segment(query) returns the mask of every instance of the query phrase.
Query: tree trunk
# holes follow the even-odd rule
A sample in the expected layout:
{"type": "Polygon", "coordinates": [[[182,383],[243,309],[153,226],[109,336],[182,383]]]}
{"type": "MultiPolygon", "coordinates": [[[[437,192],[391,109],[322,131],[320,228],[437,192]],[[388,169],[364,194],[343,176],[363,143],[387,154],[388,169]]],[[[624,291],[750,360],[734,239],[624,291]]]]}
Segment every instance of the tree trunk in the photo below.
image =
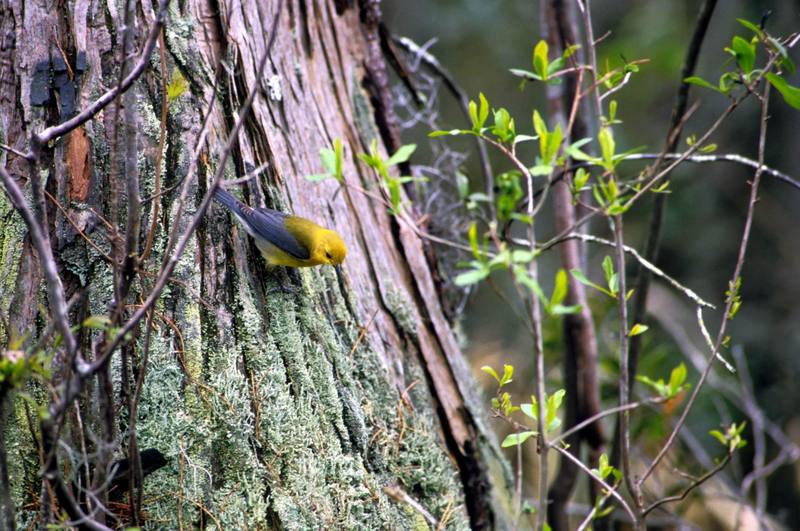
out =
{"type": "MultiPolygon", "coordinates": [[[[385,111],[385,65],[375,52],[377,3],[366,1],[287,0],[275,25],[276,39],[251,112],[239,134],[225,176],[231,180],[265,164],[254,180],[227,188],[250,204],[294,212],[337,230],[348,244],[344,287],[338,284],[332,267],[301,270],[302,285],[290,294],[274,291],[279,272],[268,271],[250,237],[216,204],[196,231],[152,315],[152,332],[142,323],[129,346],[113,354],[109,382],[93,381],[69,410],[59,457],[65,479],[75,482],[83,447],[93,464],[103,465],[104,439],[111,442],[112,459],[128,458],[130,448],[156,449],[168,463],[145,478],[141,517],[131,515],[129,498],[110,506],[119,522],[168,529],[204,527],[223,529],[418,528],[422,521],[447,523],[448,528],[509,527],[508,469],[484,424],[472,377],[441,308],[421,240],[358,187],[377,190],[377,178],[354,160],[376,137],[382,150],[392,129],[385,111]],[[339,137],[345,145],[344,188],[331,180],[313,184],[302,176],[320,172],[319,152],[339,137]],[[143,369],[146,375],[137,401],[135,380],[143,369]],[[110,432],[103,420],[114,416],[110,432]],[[114,401],[103,400],[110,387],[114,401]]],[[[94,315],[110,315],[115,293],[108,257],[116,261],[129,213],[131,172],[138,172],[142,205],[137,248],[147,256],[135,274],[125,316],[143,302],[165,257],[169,234],[184,227],[206,189],[247,94],[256,82],[257,62],[268,46],[278,2],[172,1],[162,42],[142,76],[122,99],[47,148],[41,175],[46,184],[50,238],[67,298],[75,296],[69,317],[77,324],[94,315]],[[183,179],[190,179],[187,212],[177,208],[183,179]],[[187,175],[200,141],[196,178],[187,175]],[[207,114],[207,142],[200,140],[207,114]]],[[[0,97],[3,143],[25,152],[31,133],[70,117],[119,81],[126,13],[119,3],[78,0],[56,5],[29,1],[4,4],[0,24],[0,97]]],[[[24,225],[4,195],[0,200],[0,294],[6,343],[25,335],[29,347],[50,322],[39,260],[24,225]]],[[[61,515],[41,484],[36,409],[16,392],[4,433],[17,523],[24,526],[61,515]]],[[[154,16],[152,2],[135,3],[131,50],[138,54],[154,16]]],[[[23,158],[5,152],[5,165],[20,185],[26,184],[23,158]]],[[[92,352],[99,333],[84,327],[77,333],[81,349],[92,352]]],[[[26,394],[45,405],[49,394],[40,384],[28,383],[26,394]]]]}

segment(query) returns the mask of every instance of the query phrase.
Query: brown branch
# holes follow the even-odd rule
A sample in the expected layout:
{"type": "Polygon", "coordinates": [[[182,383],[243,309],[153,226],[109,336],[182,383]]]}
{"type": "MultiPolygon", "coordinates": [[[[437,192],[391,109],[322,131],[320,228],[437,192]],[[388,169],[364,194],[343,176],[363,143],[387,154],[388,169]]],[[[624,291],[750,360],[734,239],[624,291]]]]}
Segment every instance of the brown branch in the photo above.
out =
{"type": "Polygon", "coordinates": [[[68,309],[64,291],[47,234],[35,217],[19,186],[7,171],[5,167],[0,166],[0,177],[13,205],[22,217],[28,229],[31,241],[36,249],[41,265],[56,328],[62,336],[67,350],[68,358],[72,363],[77,352],[77,343],[69,322],[68,309]]]}
{"type": "MultiPolygon", "coordinates": [[[[616,246],[616,261],[618,285],[617,289],[618,301],[619,336],[619,361],[620,365],[619,384],[619,398],[620,408],[624,408],[629,402],[630,397],[628,320],[625,255],[623,233],[622,215],[616,215],[612,221],[616,246]]],[[[642,527],[641,513],[642,501],[640,486],[633,480],[631,467],[630,414],[630,409],[621,409],[618,423],[621,440],[620,462],[622,466],[622,473],[624,482],[637,508],[634,524],[637,529],[642,527]]]]}
{"type": "MultiPolygon", "coordinates": [[[[686,162],[701,163],[724,162],[730,162],[750,167],[754,169],[758,168],[758,162],[752,159],[734,153],[732,154],[721,154],[693,155],[684,159],[686,162]]],[[[762,168],[762,172],[786,183],[795,188],[800,189],[800,181],[787,174],[766,165],[762,168]]],[[[654,159],[673,160],[681,157],[680,153],[640,153],[627,156],[625,161],[654,159]]]]}
{"type": "MultiPolygon", "coordinates": [[[[594,324],[587,300],[585,287],[570,275],[565,305],[580,307],[577,313],[564,316],[562,322],[565,349],[562,362],[567,393],[564,423],[567,432],[568,452],[579,458],[583,441],[596,452],[605,443],[605,435],[597,414],[601,410],[597,365],[597,350],[594,324]],[[597,418],[594,422],[583,425],[591,428],[584,431],[570,429],[587,418],[597,418]]],[[[565,126],[565,144],[571,143],[573,138],[589,136],[587,123],[591,121],[581,90],[584,69],[576,69],[576,75],[567,76],[564,83],[547,87],[549,121],[565,126]]],[[[540,3],[540,28],[552,54],[557,57],[577,41],[572,2],[547,0],[540,3]]],[[[578,471],[571,461],[561,457],[556,476],[549,489],[548,523],[557,531],[569,529],[570,523],[566,509],[578,479],[578,471]]],[[[566,168],[547,182],[538,201],[542,204],[548,187],[552,186],[555,226],[558,231],[574,224],[577,215],[569,185],[570,173],[566,168]]],[[[579,241],[572,240],[559,247],[561,266],[567,271],[581,268],[584,256],[579,241]]],[[[595,46],[590,44],[589,54],[594,62],[595,46]]],[[[597,72],[593,70],[593,79],[597,80],[597,72]]]]}
{"type": "Polygon", "coordinates": [[[586,419],[567,430],[563,432],[558,436],[551,439],[549,444],[555,445],[564,440],[574,433],[579,431],[592,424],[608,416],[614,415],[624,411],[631,410],[647,405],[660,404],[668,399],[657,397],[637,402],[630,402],[623,406],[618,406],[604,410],[586,419]]]}
{"type": "Polygon", "coordinates": [[[613,496],[620,504],[631,519],[631,521],[636,522],[636,518],[632,509],[622,496],[619,493],[615,487],[613,487],[597,475],[592,472],[588,467],[577,458],[570,453],[559,446],[552,447],[563,456],[571,461],[579,468],[585,472],[593,480],[597,482],[613,496]]]}
{"type": "Polygon", "coordinates": [[[687,497],[689,493],[715,475],[725,467],[731,459],[733,452],[729,450],[724,459],[713,468],[700,477],[696,479],[679,494],[667,497],[652,503],[643,511],[643,516],[645,516],[660,506],[665,504],[683,500],[687,497]]]}
{"type": "MultiPolygon", "coordinates": [[[[751,191],[743,233],[739,248],[737,260],[733,274],[729,284],[731,291],[740,280],[749,240],[756,203],[758,199],[758,191],[763,170],[767,124],[767,115],[770,84],[765,82],[764,95],[760,97],[761,101],[761,111],[758,147],[758,154],[759,166],[755,173],[751,186],[751,191]]],[[[724,339],[734,300],[733,294],[728,297],[715,343],[707,360],[706,366],[693,390],[691,395],[678,420],[666,442],[637,483],[640,487],[655,469],[674,443],[678,433],[683,426],[693,405],[711,370],[718,351],[724,339]]],[[[774,62],[774,57],[770,60],[774,62]]]]}
{"type": "MultiPolygon", "coordinates": [[[[158,150],[156,154],[154,196],[158,198],[161,194],[161,174],[163,159],[163,153],[166,140],[166,125],[168,113],[167,83],[166,78],[167,74],[165,44],[162,30],[159,36],[159,46],[161,70],[162,110],[161,109],[160,132],[158,150]]],[[[141,263],[147,260],[151,252],[154,241],[155,234],[158,226],[158,220],[160,201],[154,199],[150,214],[151,220],[150,227],[147,235],[144,249],[139,259],[141,263]]]]}

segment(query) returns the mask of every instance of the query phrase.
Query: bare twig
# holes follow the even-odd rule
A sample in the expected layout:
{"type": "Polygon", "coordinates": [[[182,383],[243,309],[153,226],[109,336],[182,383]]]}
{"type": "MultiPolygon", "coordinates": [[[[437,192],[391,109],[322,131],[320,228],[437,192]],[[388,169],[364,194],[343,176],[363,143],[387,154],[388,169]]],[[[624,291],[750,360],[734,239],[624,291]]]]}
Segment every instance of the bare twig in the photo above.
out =
{"type": "Polygon", "coordinates": [[[678,433],[683,426],[689,413],[697,398],[701,389],[711,370],[716,354],[725,338],[725,334],[734,301],[733,290],[740,280],[753,220],[756,203],[758,199],[758,191],[763,170],[767,124],[767,117],[770,84],[765,82],[763,96],[761,96],[761,112],[758,151],[759,166],[756,170],[751,186],[751,191],[743,233],[739,248],[737,260],[731,280],[729,284],[732,293],[728,297],[715,343],[705,368],[693,390],[690,397],[669,437],[650,465],[638,481],[639,486],[643,484],[666,454],[674,442],[678,433]]]}
{"type": "MultiPolygon", "coordinates": [[[[700,306],[716,309],[716,307],[702,298],[695,292],[667,274],[655,265],[647,260],[634,248],[627,245],[623,245],[624,251],[634,257],[640,265],[647,269],[656,276],[662,278],[696,304],[700,306]]],[[[614,247],[615,243],[606,239],[588,234],[578,233],[570,233],[563,237],[562,241],[570,239],[577,239],[588,242],[614,247]]]]}
{"type": "MultiPolygon", "coordinates": [[[[636,522],[637,520],[631,507],[619,493],[617,490],[591,471],[585,464],[566,450],[558,446],[552,447],[563,456],[572,461],[575,465],[586,473],[593,480],[597,482],[619,502],[621,506],[631,519],[632,522],[636,522]]],[[[543,511],[540,507],[539,512],[543,511]]]]}
{"type": "Polygon", "coordinates": [[[437,519],[421,504],[402,489],[396,486],[386,486],[382,489],[387,495],[398,502],[407,504],[415,511],[419,514],[432,526],[436,527],[440,524],[437,519]]]}
{"type": "MultiPolygon", "coordinates": [[[[618,289],[619,346],[620,350],[619,359],[620,366],[619,383],[619,398],[620,408],[625,408],[629,402],[630,392],[628,339],[628,320],[625,257],[623,233],[622,216],[618,215],[612,218],[617,254],[616,258],[618,289]]],[[[626,408],[620,410],[619,423],[621,442],[621,459],[623,480],[636,506],[634,524],[637,529],[642,528],[641,511],[642,501],[640,487],[633,479],[631,466],[630,427],[630,410],[626,408]]]]}
{"type": "Polygon", "coordinates": [[[644,509],[643,514],[645,516],[657,508],[665,504],[683,500],[689,493],[722,470],[728,463],[734,453],[730,450],[725,456],[715,467],[708,471],[700,477],[696,479],[679,494],[663,498],[654,502],[644,509]]]}
{"type": "Polygon", "coordinates": [[[618,406],[604,410],[584,420],[550,440],[550,445],[556,445],[567,438],[574,433],[579,431],[591,424],[605,417],[617,414],[621,412],[636,409],[643,406],[657,404],[665,401],[666,399],[658,397],[636,402],[630,402],[622,406],[618,406]]]}
{"type": "Polygon", "coordinates": [[[39,256],[53,315],[58,332],[62,335],[66,347],[69,361],[73,359],[77,351],[77,343],[69,321],[67,303],[64,291],[52,251],[48,237],[36,218],[16,181],[10,176],[5,167],[0,166],[0,175],[5,189],[15,207],[22,217],[28,229],[31,241],[39,256]]]}
{"type": "MultiPolygon", "coordinates": [[[[688,162],[699,163],[730,162],[750,167],[754,169],[758,168],[758,161],[736,154],[705,154],[703,155],[692,155],[683,159],[688,162]]],[[[775,178],[786,183],[795,188],[800,189],[800,181],[785,173],[765,165],[762,169],[763,173],[775,178]]],[[[655,159],[660,158],[667,160],[673,160],[677,159],[682,155],[679,153],[663,153],[659,154],[651,153],[639,153],[626,156],[626,161],[655,159]]]]}

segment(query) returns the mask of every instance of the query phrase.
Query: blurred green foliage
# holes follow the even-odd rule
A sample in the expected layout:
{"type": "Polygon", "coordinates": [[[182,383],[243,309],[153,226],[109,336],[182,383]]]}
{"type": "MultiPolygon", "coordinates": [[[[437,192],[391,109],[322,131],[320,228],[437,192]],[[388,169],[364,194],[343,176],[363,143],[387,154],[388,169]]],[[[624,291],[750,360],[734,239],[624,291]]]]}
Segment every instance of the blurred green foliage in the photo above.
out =
{"type": "MultiPolygon", "coordinates": [[[[800,282],[796,279],[800,266],[800,192],[769,177],[763,181],[740,292],[743,306],[730,328],[732,346],[744,349],[757,399],[770,419],[784,426],[798,416],[800,364],[800,282]]],[[[529,116],[530,107],[544,108],[542,83],[528,83],[521,91],[520,80],[508,71],[513,68],[530,68],[533,45],[541,39],[537,2],[485,0],[383,0],[384,19],[391,30],[421,44],[436,39],[430,50],[472,98],[482,91],[490,101],[502,103],[513,117],[529,116]]],[[[595,36],[605,36],[597,49],[600,67],[645,58],[649,60],[631,82],[614,96],[619,103],[615,141],[620,152],[640,144],[655,152],[664,145],[683,60],[699,2],[688,0],[675,1],[607,0],[594,6],[595,36]]],[[[684,165],[674,172],[662,236],[662,246],[657,265],[708,300],[723,302],[735,261],[744,221],[751,169],[721,163],[712,165],[684,165]]],[[[475,366],[512,363],[518,371],[508,389],[524,393],[532,387],[531,341],[519,322],[498,309],[504,304],[489,288],[483,287],[467,306],[463,320],[475,366]]],[[[800,26],[797,3],[791,0],[762,1],[728,0],[717,6],[695,73],[713,82],[731,66],[732,35],[751,36],[735,19],[760,20],[768,8],[767,28],[773,35],[787,35],[800,26]]],[[[683,358],[667,327],[693,326],[688,305],[654,295],[650,312],[658,318],[646,335],[640,371],[650,375],[667,375],[683,358]]],[[[800,118],[773,90],[766,154],[766,163],[800,179],[800,118]]],[[[713,139],[718,151],[756,158],[759,105],[751,100],[738,109],[713,139]]],[[[771,477],[768,511],[781,515],[790,526],[800,526],[799,486],[790,479],[792,468],[784,467],[771,477]]],[[[726,97],[700,87],[691,87],[690,100],[702,102],[682,136],[703,132],[727,104],[726,97]]],[[[647,233],[652,199],[646,199],[626,214],[626,242],[641,249],[647,233]]],[[[690,415],[689,426],[700,435],[722,422],[719,405],[706,396],[690,415]]],[[[560,378],[560,326],[545,321],[547,361],[554,379],[560,378]]],[[[610,386],[617,371],[613,338],[598,336],[604,385],[610,386]]],[[[469,128],[453,99],[441,94],[441,126],[449,128],[469,128]]],[[[590,301],[599,330],[609,330],[607,319],[615,319],[608,302],[595,293],[590,301]]],[[[556,253],[547,253],[541,260],[542,279],[553,279],[558,266],[556,253]]],[[[637,427],[656,438],[664,435],[657,416],[646,416],[637,427]]],[[[475,189],[481,189],[477,158],[474,152],[464,169],[475,189]]],[[[405,131],[403,141],[420,143],[420,154],[424,157],[427,129],[405,131]]],[[[606,249],[590,248],[590,267],[597,272],[606,249]]],[[[742,450],[741,466],[746,474],[753,451],[751,444],[742,450]]],[[[511,170],[506,163],[492,154],[495,174],[511,170]]],[[[475,152],[471,139],[458,139],[454,145],[464,151],[475,152]]],[[[543,235],[552,234],[552,226],[546,219],[536,225],[543,235]]],[[[641,168],[627,162],[623,171],[630,176],[641,168]]],[[[607,236],[607,227],[595,224],[592,231],[607,236]]],[[[800,85],[800,77],[796,74],[786,77],[794,86],[800,85]]],[[[707,436],[703,442],[711,450],[717,442],[707,436]]],[[[513,179],[499,179],[500,186],[513,186],[513,179]]],[[[604,391],[605,399],[616,394],[604,391]]]]}

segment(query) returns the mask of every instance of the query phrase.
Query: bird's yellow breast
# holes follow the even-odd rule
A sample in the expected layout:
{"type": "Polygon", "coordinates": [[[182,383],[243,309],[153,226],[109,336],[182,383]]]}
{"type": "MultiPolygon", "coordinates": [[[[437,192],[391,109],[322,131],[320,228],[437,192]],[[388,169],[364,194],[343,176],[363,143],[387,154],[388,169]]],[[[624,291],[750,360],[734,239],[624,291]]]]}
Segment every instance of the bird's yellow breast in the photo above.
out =
{"type": "Polygon", "coordinates": [[[299,259],[287,253],[275,245],[265,240],[257,241],[257,245],[261,251],[263,257],[270,265],[294,267],[308,267],[327,264],[335,265],[341,263],[346,253],[346,249],[343,241],[340,236],[333,231],[326,229],[307,219],[296,216],[287,216],[284,220],[284,227],[297,241],[301,245],[309,251],[309,259],[299,259]]]}

